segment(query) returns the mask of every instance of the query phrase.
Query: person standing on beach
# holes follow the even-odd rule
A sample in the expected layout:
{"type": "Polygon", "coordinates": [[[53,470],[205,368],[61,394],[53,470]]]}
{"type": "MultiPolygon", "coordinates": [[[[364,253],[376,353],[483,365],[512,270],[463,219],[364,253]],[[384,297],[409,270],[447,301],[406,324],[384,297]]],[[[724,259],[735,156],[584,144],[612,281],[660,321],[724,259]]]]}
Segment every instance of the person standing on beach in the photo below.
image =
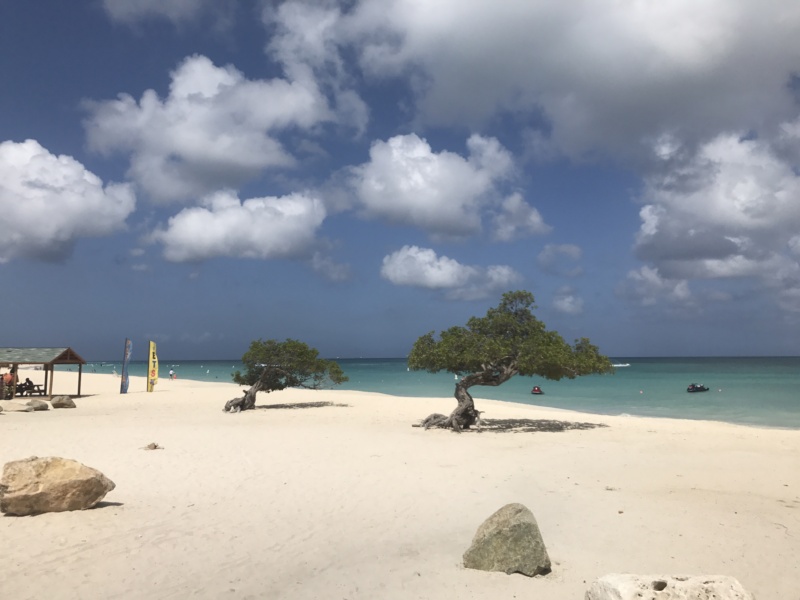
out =
{"type": "Polygon", "coordinates": [[[174,376],[175,374],[173,369],[170,369],[169,374],[169,379],[172,380],[174,379],[174,376]]]}
{"type": "Polygon", "coordinates": [[[3,391],[3,398],[11,399],[15,393],[15,385],[17,381],[16,370],[12,367],[9,372],[3,375],[3,387],[5,388],[3,391]]]}

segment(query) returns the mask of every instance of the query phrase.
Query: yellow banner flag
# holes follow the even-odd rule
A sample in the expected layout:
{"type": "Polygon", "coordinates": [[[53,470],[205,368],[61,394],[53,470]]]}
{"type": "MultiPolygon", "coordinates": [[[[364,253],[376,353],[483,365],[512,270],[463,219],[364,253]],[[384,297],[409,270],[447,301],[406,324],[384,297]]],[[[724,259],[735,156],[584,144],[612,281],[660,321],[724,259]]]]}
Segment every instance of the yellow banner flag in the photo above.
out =
{"type": "Polygon", "coordinates": [[[150,340],[149,345],[148,377],[147,380],[147,392],[152,392],[154,387],[158,381],[158,360],[156,352],[156,343],[150,340]]]}

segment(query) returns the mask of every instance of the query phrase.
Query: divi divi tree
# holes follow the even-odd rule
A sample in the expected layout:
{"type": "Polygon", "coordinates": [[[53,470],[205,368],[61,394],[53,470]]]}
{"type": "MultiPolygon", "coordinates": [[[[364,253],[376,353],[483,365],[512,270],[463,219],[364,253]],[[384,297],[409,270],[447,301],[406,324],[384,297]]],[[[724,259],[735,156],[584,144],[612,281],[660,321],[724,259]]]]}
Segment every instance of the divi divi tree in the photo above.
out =
{"type": "Polygon", "coordinates": [[[476,424],[479,420],[480,411],[476,410],[469,389],[473,386],[498,386],[516,375],[537,376],[550,380],[613,372],[611,361],[584,337],[569,345],[557,332],[546,330],[545,325],[533,315],[534,296],[525,290],[505,293],[497,307],[489,309],[484,317],[471,317],[465,327],[458,326],[442,331],[438,340],[432,331],[416,340],[407,360],[409,368],[433,373],[447,371],[460,377],[455,384],[455,397],[458,404],[449,416],[434,413],[422,421],[422,426],[449,428],[460,431],[476,424]]]}
{"type": "Polygon", "coordinates": [[[227,402],[224,409],[227,412],[237,412],[255,408],[256,393],[260,391],[269,392],[292,388],[319,389],[342,383],[349,380],[336,361],[319,358],[317,350],[297,340],[288,339],[282,342],[274,340],[259,340],[251,342],[250,349],[242,356],[245,372],[236,371],[233,376],[234,383],[250,386],[243,397],[233,399],[227,402]]]}

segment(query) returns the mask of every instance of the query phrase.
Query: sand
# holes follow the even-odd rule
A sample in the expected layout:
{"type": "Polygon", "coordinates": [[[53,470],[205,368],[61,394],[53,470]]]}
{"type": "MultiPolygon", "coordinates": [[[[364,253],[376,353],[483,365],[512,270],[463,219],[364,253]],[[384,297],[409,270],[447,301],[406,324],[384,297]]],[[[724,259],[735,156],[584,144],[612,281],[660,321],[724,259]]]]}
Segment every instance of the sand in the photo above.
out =
{"type": "MultiPolygon", "coordinates": [[[[161,379],[154,393],[146,393],[143,378],[131,378],[130,393],[120,396],[117,377],[84,373],[83,392],[76,409],[0,414],[0,463],[35,455],[73,458],[105,473],[117,486],[95,510],[0,519],[0,595],[4,598],[144,598],[497,599],[504,598],[581,599],[592,581],[608,572],[733,575],[760,600],[800,599],[800,431],[756,428],[708,422],[592,415],[485,400],[475,400],[488,419],[517,418],[602,423],[608,427],[554,433],[425,431],[410,425],[432,412],[449,412],[455,405],[453,398],[403,398],[371,393],[293,390],[259,395],[258,410],[237,414],[222,413],[224,402],[240,393],[234,384],[161,379]],[[480,523],[510,501],[522,503],[534,512],[554,566],[551,575],[534,578],[464,569],[461,559],[480,523]],[[142,449],[155,441],[163,450],[142,449]]],[[[58,373],[56,391],[74,392],[73,375],[58,373]]]]}

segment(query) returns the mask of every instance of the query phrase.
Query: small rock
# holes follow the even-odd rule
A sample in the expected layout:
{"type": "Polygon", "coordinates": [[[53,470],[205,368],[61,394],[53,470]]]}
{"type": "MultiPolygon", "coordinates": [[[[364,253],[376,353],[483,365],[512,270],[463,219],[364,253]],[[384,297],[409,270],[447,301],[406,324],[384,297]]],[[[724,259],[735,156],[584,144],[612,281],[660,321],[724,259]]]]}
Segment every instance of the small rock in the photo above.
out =
{"type": "Polygon", "coordinates": [[[68,396],[54,396],[51,401],[53,408],[76,408],[76,405],[72,399],[68,396]]]}
{"type": "Polygon", "coordinates": [[[20,403],[12,401],[8,401],[3,403],[4,410],[7,412],[34,412],[34,408],[25,404],[20,403]]]}
{"type": "Polygon", "coordinates": [[[31,407],[32,407],[34,411],[45,411],[49,410],[49,405],[45,401],[38,399],[30,399],[26,404],[31,407]]]}

